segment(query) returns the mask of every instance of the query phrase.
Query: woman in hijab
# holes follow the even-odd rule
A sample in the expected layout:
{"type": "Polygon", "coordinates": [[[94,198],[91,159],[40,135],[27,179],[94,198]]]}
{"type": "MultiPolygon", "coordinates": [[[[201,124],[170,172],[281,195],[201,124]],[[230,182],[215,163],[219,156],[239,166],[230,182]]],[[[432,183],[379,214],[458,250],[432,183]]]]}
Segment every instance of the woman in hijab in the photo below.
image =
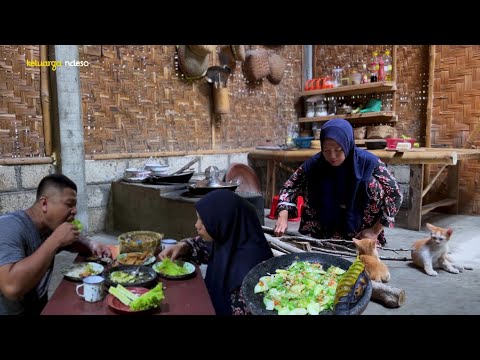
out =
{"type": "Polygon", "coordinates": [[[393,227],[395,216],[399,210],[402,200],[402,194],[395,179],[386,166],[378,157],[367,151],[356,147],[354,140],[353,129],[349,122],[343,119],[334,119],[327,122],[322,128],[320,136],[322,151],[305,161],[285,183],[279,194],[279,203],[276,210],[278,217],[274,231],[277,236],[282,236],[288,226],[288,217],[297,217],[296,197],[301,194],[305,199],[299,230],[301,234],[317,238],[334,238],[347,239],[368,237],[376,239],[380,245],[385,245],[384,226],[393,227]]]}
{"type": "Polygon", "coordinates": [[[199,236],[192,239],[184,239],[174,246],[166,249],[158,255],[162,259],[169,256],[172,260],[178,257],[190,257],[199,262],[208,264],[205,281],[217,315],[248,314],[240,291],[240,287],[244,278],[250,270],[259,263],[272,257],[273,255],[264,234],[255,209],[250,203],[230,190],[222,189],[210,192],[195,204],[198,218],[195,227],[199,236]]]}

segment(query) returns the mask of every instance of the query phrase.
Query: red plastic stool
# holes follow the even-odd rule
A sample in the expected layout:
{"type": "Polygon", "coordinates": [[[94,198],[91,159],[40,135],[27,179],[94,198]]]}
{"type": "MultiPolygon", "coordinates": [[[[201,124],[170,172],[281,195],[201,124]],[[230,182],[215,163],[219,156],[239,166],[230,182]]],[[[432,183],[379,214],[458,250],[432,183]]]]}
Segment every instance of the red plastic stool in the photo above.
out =
{"type": "MultiPolygon", "coordinates": [[[[304,205],[304,199],[302,196],[298,196],[297,199],[297,208],[298,216],[295,218],[288,219],[288,221],[296,222],[300,221],[304,205]]],[[[271,219],[276,219],[275,213],[277,206],[279,202],[279,196],[277,195],[273,197],[269,215],[266,216],[271,219]]]]}

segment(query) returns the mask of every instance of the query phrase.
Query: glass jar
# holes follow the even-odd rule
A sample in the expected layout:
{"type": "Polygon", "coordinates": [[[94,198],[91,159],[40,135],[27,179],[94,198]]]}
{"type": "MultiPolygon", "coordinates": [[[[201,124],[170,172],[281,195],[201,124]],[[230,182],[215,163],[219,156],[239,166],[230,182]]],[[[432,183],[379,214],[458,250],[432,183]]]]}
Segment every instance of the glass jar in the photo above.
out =
{"type": "Polygon", "coordinates": [[[327,105],[324,101],[320,101],[322,102],[316,104],[315,109],[315,116],[327,116],[327,105]]]}
{"type": "Polygon", "coordinates": [[[306,117],[314,117],[315,115],[315,103],[307,103],[307,106],[306,117]]]}

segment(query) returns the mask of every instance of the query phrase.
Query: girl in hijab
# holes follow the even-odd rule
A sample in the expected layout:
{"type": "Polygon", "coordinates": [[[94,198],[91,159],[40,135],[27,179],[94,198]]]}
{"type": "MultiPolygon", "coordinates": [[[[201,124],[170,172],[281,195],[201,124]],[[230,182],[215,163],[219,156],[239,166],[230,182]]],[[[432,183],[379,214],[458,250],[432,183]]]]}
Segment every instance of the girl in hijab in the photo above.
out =
{"type": "Polygon", "coordinates": [[[173,260],[179,257],[189,257],[199,262],[208,264],[205,281],[208,290],[217,315],[239,315],[248,313],[240,289],[243,279],[252,268],[261,262],[273,257],[272,253],[264,234],[255,209],[250,203],[230,190],[220,189],[209,193],[195,204],[198,218],[195,227],[199,236],[192,239],[184,239],[174,246],[166,249],[159,254],[160,260],[168,256],[173,260]]]}
{"type": "Polygon", "coordinates": [[[343,119],[332,119],[323,126],[320,135],[322,151],[305,161],[285,183],[279,194],[279,203],[276,210],[278,217],[274,231],[277,236],[282,236],[288,226],[288,217],[297,217],[296,197],[301,194],[305,199],[299,230],[301,234],[316,238],[332,238],[347,239],[368,237],[376,240],[382,246],[386,243],[383,227],[394,227],[394,218],[399,210],[402,200],[402,194],[395,179],[386,166],[378,157],[367,151],[356,147],[354,140],[353,129],[349,122],[343,119]]]}

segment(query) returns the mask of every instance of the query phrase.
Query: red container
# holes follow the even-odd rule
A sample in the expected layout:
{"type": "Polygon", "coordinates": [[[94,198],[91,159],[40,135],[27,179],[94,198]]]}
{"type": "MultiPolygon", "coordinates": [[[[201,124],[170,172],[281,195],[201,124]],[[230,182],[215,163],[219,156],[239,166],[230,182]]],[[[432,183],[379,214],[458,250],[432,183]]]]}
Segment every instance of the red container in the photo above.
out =
{"type": "Polygon", "coordinates": [[[397,148],[397,144],[401,142],[406,142],[411,143],[411,147],[413,148],[416,141],[415,139],[411,139],[395,138],[386,138],[387,148],[390,149],[395,149],[397,148]]]}

